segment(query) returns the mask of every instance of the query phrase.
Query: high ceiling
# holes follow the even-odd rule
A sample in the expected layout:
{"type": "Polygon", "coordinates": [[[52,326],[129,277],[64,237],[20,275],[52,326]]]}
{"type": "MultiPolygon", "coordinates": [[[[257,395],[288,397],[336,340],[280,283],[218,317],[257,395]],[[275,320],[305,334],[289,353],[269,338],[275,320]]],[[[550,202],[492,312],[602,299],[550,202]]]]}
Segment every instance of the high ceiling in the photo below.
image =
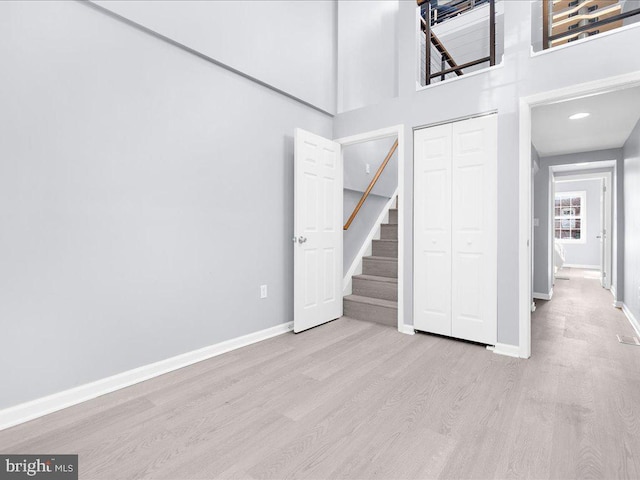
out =
{"type": "Polygon", "coordinates": [[[540,156],[548,156],[591,151],[622,147],[640,118],[640,86],[601,94],[532,108],[532,142],[540,156]],[[582,112],[591,113],[588,117],[577,120],[570,120],[569,116],[582,112]]]}

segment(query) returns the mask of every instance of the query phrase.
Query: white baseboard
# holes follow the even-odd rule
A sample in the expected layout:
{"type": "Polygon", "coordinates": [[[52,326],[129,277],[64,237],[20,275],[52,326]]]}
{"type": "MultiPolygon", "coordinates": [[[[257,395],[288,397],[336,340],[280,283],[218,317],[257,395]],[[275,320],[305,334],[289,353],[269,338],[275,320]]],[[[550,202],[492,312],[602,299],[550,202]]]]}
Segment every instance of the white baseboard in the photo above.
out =
{"type": "Polygon", "coordinates": [[[619,308],[621,309],[623,308],[624,302],[620,301],[614,300],[613,305],[615,308],[619,308]]]}
{"type": "Polygon", "coordinates": [[[568,268],[585,269],[597,270],[601,270],[599,265],[593,265],[573,264],[569,264],[565,263],[564,265],[563,263],[563,269],[564,267],[568,268]]]}
{"type": "Polygon", "coordinates": [[[292,321],[282,324],[173,357],[127,371],[93,382],[8,408],[0,411],[0,430],[8,428],[89,400],[193,364],[248,345],[291,331],[293,327],[292,321]]]}
{"type": "Polygon", "coordinates": [[[623,303],[622,306],[622,310],[634,329],[639,338],[640,336],[640,324],[638,320],[633,314],[625,303],[623,303]]]}
{"type": "Polygon", "coordinates": [[[551,300],[553,296],[553,288],[548,292],[550,293],[545,293],[533,292],[533,294],[532,294],[534,299],[547,300],[551,300]]]}
{"type": "Polygon", "coordinates": [[[380,225],[387,222],[389,209],[393,207],[399,190],[397,188],[387,203],[384,207],[369,233],[362,246],[343,278],[343,297],[352,294],[352,277],[362,273],[362,257],[371,255],[372,249],[372,241],[375,239],[379,239],[380,231],[380,225]]]}
{"type": "Polygon", "coordinates": [[[510,345],[508,344],[496,343],[496,346],[487,346],[487,350],[493,351],[493,353],[517,358],[521,358],[520,354],[520,350],[519,346],[510,345]]]}
{"type": "Polygon", "coordinates": [[[410,335],[414,335],[415,333],[414,327],[411,325],[402,324],[402,326],[398,329],[401,333],[410,335]]]}

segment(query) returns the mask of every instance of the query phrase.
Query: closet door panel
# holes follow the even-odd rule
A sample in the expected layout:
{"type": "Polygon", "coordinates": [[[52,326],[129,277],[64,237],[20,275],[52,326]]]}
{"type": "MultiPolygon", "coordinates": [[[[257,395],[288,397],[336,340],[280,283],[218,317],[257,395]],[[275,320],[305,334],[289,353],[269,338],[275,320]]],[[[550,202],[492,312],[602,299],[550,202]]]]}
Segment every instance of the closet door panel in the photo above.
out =
{"type": "Polygon", "coordinates": [[[451,171],[452,125],[444,125],[415,131],[414,137],[414,327],[419,330],[451,336],[451,171]]]}
{"type": "Polygon", "coordinates": [[[454,337],[495,345],[497,339],[497,132],[497,121],[496,114],[453,123],[452,183],[452,333],[454,337]]]}

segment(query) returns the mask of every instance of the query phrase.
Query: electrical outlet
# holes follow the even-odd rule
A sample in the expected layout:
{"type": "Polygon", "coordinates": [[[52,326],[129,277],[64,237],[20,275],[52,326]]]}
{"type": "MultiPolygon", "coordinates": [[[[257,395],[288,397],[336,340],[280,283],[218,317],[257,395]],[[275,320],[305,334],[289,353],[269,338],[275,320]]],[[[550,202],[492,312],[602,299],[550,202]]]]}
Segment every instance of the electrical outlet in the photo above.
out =
{"type": "Polygon", "coordinates": [[[370,174],[370,164],[367,163],[365,167],[366,174],[370,174]]]}
{"type": "Polygon", "coordinates": [[[268,295],[267,286],[267,285],[261,285],[260,288],[260,299],[267,298],[268,295]]]}

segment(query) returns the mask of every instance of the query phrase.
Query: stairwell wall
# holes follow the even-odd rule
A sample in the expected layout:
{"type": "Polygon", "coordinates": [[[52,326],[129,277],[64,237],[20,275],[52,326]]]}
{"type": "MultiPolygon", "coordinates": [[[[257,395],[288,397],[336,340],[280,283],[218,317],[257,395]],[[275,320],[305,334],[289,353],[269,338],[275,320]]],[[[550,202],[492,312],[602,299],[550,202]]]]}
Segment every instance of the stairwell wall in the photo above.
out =
{"type": "Polygon", "coordinates": [[[0,409],[14,405],[292,320],[293,260],[291,237],[293,226],[293,131],[297,126],[331,138],[331,117],[123,23],[81,2],[0,2],[0,105],[0,217],[3,226],[0,236],[0,409]],[[260,284],[268,284],[269,298],[259,300],[260,284]]]}

